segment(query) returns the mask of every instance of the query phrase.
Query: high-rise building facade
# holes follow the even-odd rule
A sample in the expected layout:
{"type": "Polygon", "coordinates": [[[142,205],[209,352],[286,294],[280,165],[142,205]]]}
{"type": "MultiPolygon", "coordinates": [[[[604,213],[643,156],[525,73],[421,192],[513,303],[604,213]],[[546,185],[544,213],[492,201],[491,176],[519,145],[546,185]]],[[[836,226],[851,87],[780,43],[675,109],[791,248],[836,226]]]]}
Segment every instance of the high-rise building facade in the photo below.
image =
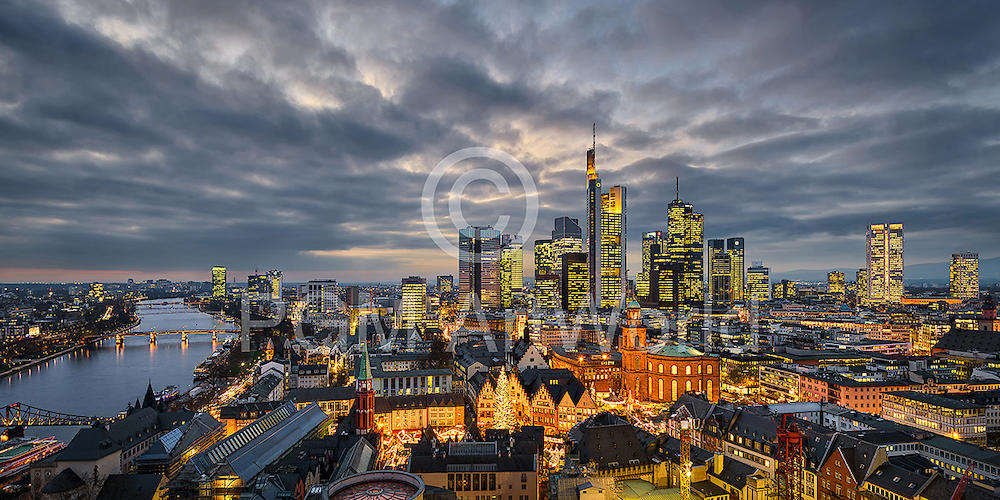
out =
{"type": "Polygon", "coordinates": [[[500,232],[489,226],[482,227],[470,226],[459,231],[459,284],[460,300],[471,307],[477,298],[482,307],[501,308],[500,277],[500,232]]]}
{"type": "Polygon", "coordinates": [[[901,303],[904,290],[904,246],[903,223],[870,224],[867,234],[868,291],[867,298],[870,303],[888,303],[897,304],[901,303]]]}
{"type": "Polygon", "coordinates": [[[282,272],[278,270],[270,270],[266,273],[266,277],[271,300],[277,301],[281,301],[282,277],[282,272]]]}
{"type": "Polygon", "coordinates": [[[511,307],[514,293],[522,291],[523,287],[523,244],[515,237],[507,238],[500,251],[500,282],[501,306],[505,308],[511,307]]]}
{"type": "Polygon", "coordinates": [[[627,285],[626,266],[627,242],[626,219],[626,191],[625,186],[611,186],[607,193],[602,194],[601,218],[601,247],[600,308],[612,308],[623,305],[627,285]]]}
{"type": "Polygon", "coordinates": [[[978,253],[966,252],[952,254],[950,269],[950,295],[954,297],[966,299],[974,299],[979,297],[979,257],[978,253]]]}
{"type": "Polygon", "coordinates": [[[269,277],[265,274],[254,274],[248,276],[247,283],[247,293],[257,299],[270,298],[270,284],[269,277]]]}
{"type": "Polygon", "coordinates": [[[706,244],[707,254],[706,258],[709,296],[713,302],[720,303],[727,303],[731,301],[731,262],[729,256],[726,252],[725,243],[725,239],[709,239],[706,244]]]}
{"type": "Polygon", "coordinates": [[[846,278],[844,273],[836,270],[834,270],[827,274],[827,293],[839,295],[842,299],[846,292],[846,278]]]}
{"type": "Polygon", "coordinates": [[[731,300],[735,302],[741,302],[744,300],[746,288],[745,265],[745,241],[743,237],[734,237],[726,239],[727,251],[730,257],[731,283],[731,300]]]}
{"type": "Polygon", "coordinates": [[[856,272],[855,291],[855,299],[858,304],[866,304],[868,301],[868,272],[867,268],[861,268],[856,272]]]}
{"type": "Polygon", "coordinates": [[[581,253],[567,253],[562,256],[562,268],[560,276],[560,291],[561,305],[564,310],[572,312],[582,307],[589,307],[591,295],[588,288],[589,280],[588,254],[580,252],[581,253]]]}
{"type": "Polygon", "coordinates": [[[703,252],[704,222],[703,215],[694,211],[692,204],[683,202],[679,196],[668,205],[667,236],[667,253],[671,262],[676,265],[678,293],[676,297],[665,305],[667,309],[676,311],[700,307],[704,299],[703,282],[703,252]]]}
{"type": "Polygon", "coordinates": [[[761,262],[755,262],[753,266],[748,269],[746,274],[747,284],[747,299],[752,302],[762,302],[770,300],[769,268],[763,266],[761,262]]]}
{"type": "Polygon", "coordinates": [[[535,277],[552,274],[555,274],[554,264],[552,256],[552,242],[549,238],[542,240],[535,240],[533,245],[534,263],[534,273],[535,277]]]}
{"type": "Polygon", "coordinates": [[[222,266],[216,266],[212,268],[212,295],[213,299],[224,299],[227,295],[227,268],[222,266]]]}
{"type": "Polygon", "coordinates": [[[551,234],[551,249],[550,253],[553,273],[558,274],[561,272],[561,254],[573,252],[583,252],[582,233],[579,223],[579,219],[564,216],[555,219],[554,224],[554,228],[551,234]]]}
{"type": "Polygon", "coordinates": [[[587,151],[587,222],[586,251],[588,262],[588,286],[589,292],[596,300],[600,300],[601,248],[601,231],[602,213],[601,180],[596,171],[595,157],[596,153],[596,133],[594,146],[587,151]]]}
{"type": "Polygon", "coordinates": [[[544,309],[553,309],[561,307],[560,284],[560,276],[555,274],[548,274],[535,277],[535,306],[544,309]]]}
{"type": "Polygon", "coordinates": [[[643,233],[642,239],[642,256],[641,269],[636,281],[636,294],[640,299],[644,301],[648,300],[650,285],[650,278],[652,255],[650,251],[652,245],[659,245],[662,241],[663,235],[662,231],[651,231],[643,233]]]}
{"type": "Polygon", "coordinates": [[[450,292],[454,290],[454,275],[438,275],[437,278],[437,291],[440,293],[445,293],[450,292]]]}
{"type": "Polygon", "coordinates": [[[340,308],[340,288],[336,280],[312,280],[306,283],[306,310],[310,313],[329,313],[338,312],[340,308]]]}
{"type": "Polygon", "coordinates": [[[424,278],[416,276],[412,276],[402,279],[401,286],[401,303],[400,326],[405,329],[417,328],[421,328],[425,321],[427,305],[426,282],[424,278]]]}

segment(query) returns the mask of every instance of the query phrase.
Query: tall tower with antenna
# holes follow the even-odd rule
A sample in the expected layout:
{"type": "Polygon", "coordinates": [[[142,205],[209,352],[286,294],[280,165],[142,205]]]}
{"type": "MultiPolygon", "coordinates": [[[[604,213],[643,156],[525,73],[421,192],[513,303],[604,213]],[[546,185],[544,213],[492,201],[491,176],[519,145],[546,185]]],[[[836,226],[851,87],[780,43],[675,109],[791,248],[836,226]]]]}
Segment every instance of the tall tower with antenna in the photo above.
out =
{"type": "Polygon", "coordinates": [[[601,180],[596,171],[596,122],[593,126],[593,140],[592,147],[587,152],[587,220],[586,249],[588,261],[588,294],[591,299],[590,305],[600,306],[601,246],[601,221],[602,215],[601,180]]]}

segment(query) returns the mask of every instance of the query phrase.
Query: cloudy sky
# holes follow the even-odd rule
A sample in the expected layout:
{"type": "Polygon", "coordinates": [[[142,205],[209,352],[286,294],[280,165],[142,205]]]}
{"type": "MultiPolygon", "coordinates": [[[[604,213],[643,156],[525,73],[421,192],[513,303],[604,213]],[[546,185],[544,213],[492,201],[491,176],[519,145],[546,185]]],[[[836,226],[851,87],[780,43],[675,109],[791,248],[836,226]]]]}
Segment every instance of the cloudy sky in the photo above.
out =
{"type": "MultiPolygon", "coordinates": [[[[556,216],[584,217],[585,151],[597,122],[598,168],[606,185],[627,185],[630,275],[638,269],[640,232],[665,228],[665,209],[680,175],[681,197],[705,214],[706,237],[745,236],[750,258],[780,270],[862,266],[865,228],[868,223],[898,221],[905,223],[907,263],[943,261],[954,251],[977,250],[984,258],[1000,256],[1000,9],[995,2],[567,2],[394,2],[36,1],[0,2],[0,281],[152,278],[207,279],[210,265],[227,265],[237,276],[255,268],[282,268],[288,279],[397,280],[403,275],[455,273],[457,265],[427,236],[421,214],[421,194],[429,172],[448,154],[473,145],[497,148],[519,160],[533,177],[541,210],[531,239],[546,237],[556,216]]],[[[487,224],[509,214],[511,231],[521,226],[527,197],[514,171],[497,161],[462,162],[446,172],[432,198],[441,232],[456,237],[448,199],[470,224],[487,224]],[[465,172],[491,168],[509,183],[507,193],[478,178],[457,195],[453,184],[465,172]]]]}

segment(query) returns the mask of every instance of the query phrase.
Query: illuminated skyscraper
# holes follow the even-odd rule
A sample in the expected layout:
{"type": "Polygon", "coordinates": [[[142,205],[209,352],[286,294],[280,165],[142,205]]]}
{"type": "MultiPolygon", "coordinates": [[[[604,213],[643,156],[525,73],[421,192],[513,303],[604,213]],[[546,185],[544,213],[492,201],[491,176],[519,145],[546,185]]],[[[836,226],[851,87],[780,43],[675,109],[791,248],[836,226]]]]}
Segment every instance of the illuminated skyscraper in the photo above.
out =
{"type": "Polygon", "coordinates": [[[561,272],[561,254],[572,252],[583,252],[582,233],[578,219],[563,216],[555,219],[554,224],[554,228],[551,234],[551,259],[553,271],[556,275],[561,272]]]}
{"type": "Polygon", "coordinates": [[[904,290],[904,249],[903,224],[899,223],[871,224],[867,233],[868,290],[867,299],[873,303],[888,303],[897,304],[901,303],[904,290]]]}
{"type": "Polygon", "coordinates": [[[268,284],[268,289],[271,300],[280,301],[281,299],[282,277],[281,271],[277,270],[271,270],[266,273],[266,277],[268,284]]]}
{"type": "Polygon", "coordinates": [[[516,237],[504,238],[505,242],[500,251],[500,283],[501,303],[502,307],[506,308],[511,307],[514,293],[522,291],[523,287],[523,245],[516,237]]]}
{"type": "MultiPolygon", "coordinates": [[[[589,292],[596,300],[600,300],[601,250],[602,239],[601,234],[602,211],[601,181],[596,171],[596,123],[593,147],[587,151],[587,225],[586,248],[588,263],[588,280],[589,292]]],[[[566,301],[565,295],[562,301],[566,301]]]]}
{"type": "Polygon", "coordinates": [[[746,274],[747,280],[747,299],[750,301],[762,302],[770,300],[769,268],[762,266],[762,262],[755,262],[753,266],[748,269],[746,274]]]}
{"type": "Polygon", "coordinates": [[[437,291],[440,293],[445,293],[453,291],[454,287],[454,275],[438,275],[437,278],[437,291]]]}
{"type": "Polygon", "coordinates": [[[636,281],[636,294],[643,301],[648,300],[650,285],[650,277],[652,256],[650,250],[652,245],[659,245],[662,241],[662,231],[653,231],[643,233],[642,242],[642,257],[641,270],[636,281]]]}
{"type": "Polygon", "coordinates": [[[552,256],[552,241],[548,239],[534,241],[534,273],[535,277],[552,274],[555,274],[554,263],[552,256]]]}
{"type": "Polygon", "coordinates": [[[247,293],[251,295],[252,297],[257,299],[270,298],[270,283],[267,274],[254,274],[248,276],[247,285],[247,293]]]}
{"type": "Polygon", "coordinates": [[[411,276],[402,279],[401,286],[401,291],[402,295],[401,304],[400,326],[405,329],[418,328],[422,327],[425,321],[426,309],[426,279],[416,276],[411,276]]]}
{"type": "Polygon", "coordinates": [[[827,289],[828,293],[839,295],[842,299],[845,294],[846,290],[846,281],[845,274],[842,272],[834,270],[827,274],[827,289]]]}
{"type": "Polygon", "coordinates": [[[572,312],[582,307],[588,307],[590,296],[588,288],[589,278],[589,268],[587,262],[587,253],[567,253],[562,255],[562,271],[560,276],[561,282],[560,291],[562,306],[564,310],[572,312]]]}
{"type": "Polygon", "coordinates": [[[743,302],[746,288],[745,265],[745,241],[743,237],[733,237],[726,240],[727,248],[727,252],[730,256],[731,284],[731,300],[735,302],[743,302]]]}
{"type": "Polygon", "coordinates": [[[227,268],[222,266],[216,266],[212,268],[212,297],[215,299],[224,299],[227,295],[227,268]]]}
{"type": "Polygon", "coordinates": [[[602,194],[601,219],[600,227],[601,231],[600,263],[601,272],[600,295],[601,299],[600,306],[604,308],[613,308],[622,304],[626,295],[627,280],[626,271],[627,234],[626,227],[626,190],[624,186],[612,186],[607,193],[602,194]]]}
{"type": "Polygon", "coordinates": [[[966,299],[970,298],[974,299],[979,297],[979,257],[978,253],[966,252],[952,254],[950,269],[950,294],[954,297],[966,299]]]}
{"type": "Polygon", "coordinates": [[[680,275],[676,277],[678,292],[675,302],[671,300],[666,303],[660,297],[661,307],[674,311],[700,307],[704,299],[703,286],[703,252],[704,222],[703,215],[694,211],[692,205],[681,200],[678,196],[668,204],[667,223],[667,254],[671,263],[675,265],[675,271],[680,275]]]}
{"type": "Polygon", "coordinates": [[[306,287],[306,310],[310,313],[331,313],[340,311],[340,288],[336,280],[312,280],[307,282],[306,287]]]}
{"type": "Polygon", "coordinates": [[[856,302],[859,304],[866,304],[868,301],[868,272],[867,268],[863,268],[856,271],[855,292],[856,302]]]}
{"type": "Polygon", "coordinates": [[[707,252],[706,258],[709,296],[713,302],[722,303],[729,303],[731,296],[731,272],[730,267],[731,263],[725,248],[725,240],[721,239],[709,239],[706,244],[707,252]]]}
{"type": "Polygon", "coordinates": [[[797,297],[797,287],[796,282],[788,280],[782,280],[773,284],[772,299],[780,300],[781,299],[791,299],[797,297]]]}
{"type": "Polygon", "coordinates": [[[536,307],[545,309],[561,307],[560,290],[560,276],[555,274],[548,274],[535,277],[535,291],[536,307]]]}
{"type": "Polygon", "coordinates": [[[500,281],[500,232],[489,226],[482,227],[470,226],[459,231],[459,290],[462,303],[473,304],[473,296],[478,297],[482,307],[497,308],[501,307],[500,281]]]}

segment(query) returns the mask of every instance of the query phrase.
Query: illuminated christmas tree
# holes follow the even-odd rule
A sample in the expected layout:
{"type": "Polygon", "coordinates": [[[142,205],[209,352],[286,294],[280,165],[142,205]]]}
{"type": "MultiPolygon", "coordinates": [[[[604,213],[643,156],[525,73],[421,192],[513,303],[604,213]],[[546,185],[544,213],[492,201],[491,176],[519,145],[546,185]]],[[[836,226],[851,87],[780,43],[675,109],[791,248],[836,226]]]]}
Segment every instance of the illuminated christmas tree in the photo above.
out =
{"type": "Polygon", "coordinates": [[[514,429],[515,423],[513,405],[513,399],[511,394],[509,377],[505,369],[501,371],[498,377],[495,393],[494,404],[494,427],[500,429],[514,429]]]}

